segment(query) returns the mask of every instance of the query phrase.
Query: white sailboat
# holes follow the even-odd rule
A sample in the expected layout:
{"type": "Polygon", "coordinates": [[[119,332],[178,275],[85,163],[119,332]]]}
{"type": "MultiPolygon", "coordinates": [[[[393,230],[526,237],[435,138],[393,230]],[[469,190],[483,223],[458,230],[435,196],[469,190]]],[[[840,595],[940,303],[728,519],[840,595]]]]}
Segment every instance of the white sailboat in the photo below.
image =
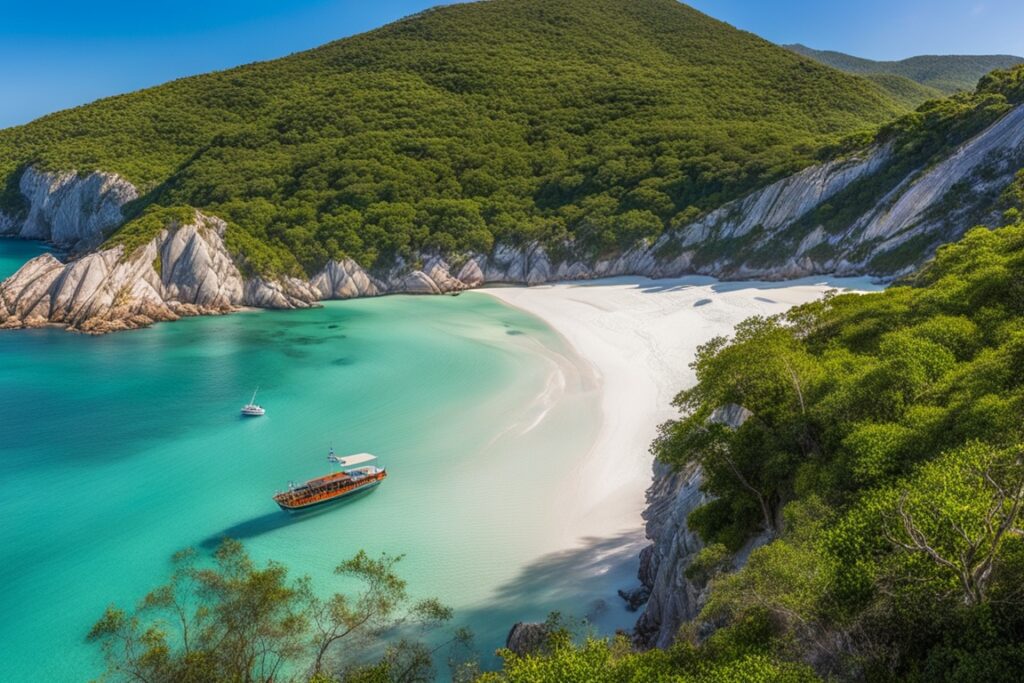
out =
{"type": "Polygon", "coordinates": [[[249,403],[244,406],[241,410],[241,415],[249,417],[265,416],[265,409],[261,406],[255,403],[255,399],[259,387],[257,387],[249,403]]]}

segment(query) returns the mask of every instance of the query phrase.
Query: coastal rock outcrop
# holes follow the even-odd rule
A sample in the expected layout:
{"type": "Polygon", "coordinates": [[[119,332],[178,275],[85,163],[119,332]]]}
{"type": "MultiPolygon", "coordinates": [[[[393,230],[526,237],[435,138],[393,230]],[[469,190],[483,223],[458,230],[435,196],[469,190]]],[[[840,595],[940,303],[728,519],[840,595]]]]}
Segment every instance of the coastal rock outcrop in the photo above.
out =
{"type": "Polygon", "coordinates": [[[653,482],[647,493],[647,507],[643,514],[646,524],[646,536],[653,543],[641,553],[640,578],[649,595],[646,605],[635,627],[635,639],[642,647],[666,647],[672,643],[680,626],[697,615],[706,600],[705,587],[687,578],[684,570],[703,546],[701,539],[687,526],[687,518],[692,511],[707,501],[707,495],[700,490],[703,480],[701,469],[694,465],[675,472],[670,466],[655,462],[653,482]]]}
{"type": "Polygon", "coordinates": [[[224,222],[197,212],[192,222],[182,225],[171,225],[145,245],[126,256],[122,246],[100,251],[63,264],[50,254],[44,254],[28,262],[12,277],[0,284],[0,323],[5,327],[23,327],[55,322],[74,330],[97,333],[141,327],[156,321],[176,320],[179,316],[228,312],[242,302],[243,280],[223,244],[224,222]]]}
{"type": "Polygon", "coordinates": [[[246,280],[244,284],[244,293],[239,303],[249,306],[271,309],[293,309],[308,308],[314,305],[320,298],[320,290],[310,283],[295,277],[285,277],[277,279],[270,279],[258,276],[246,280]]]}
{"type": "Polygon", "coordinates": [[[506,639],[506,648],[520,656],[525,656],[536,652],[544,646],[549,634],[548,626],[544,623],[516,622],[511,629],[506,639]]]}
{"type": "Polygon", "coordinates": [[[931,215],[931,210],[938,205],[954,186],[967,180],[971,181],[973,192],[983,191],[989,185],[1001,185],[1001,176],[1014,173],[1019,167],[1018,163],[1003,164],[1000,170],[1000,161],[1019,161],[1024,147],[1024,106],[1018,106],[977,136],[966,142],[951,155],[908,183],[897,195],[865,214],[854,226],[862,241],[887,240],[897,236],[908,238],[940,223],[943,217],[931,215]],[[977,171],[984,166],[987,172],[978,176],[977,171]]]}
{"type": "Polygon", "coordinates": [[[726,204],[681,230],[680,244],[683,248],[696,246],[710,239],[738,239],[758,229],[771,233],[785,228],[854,182],[877,171],[892,158],[890,146],[871,148],[854,157],[836,160],[807,168],[736,201],[726,204]]]}
{"type": "MultiPolygon", "coordinates": [[[[634,641],[641,647],[666,647],[672,644],[682,624],[695,619],[708,598],[707,581],[686,576],[686,571],[704,544],[688,524],[689,515],[710,499],[702,489],[703,473],[699,465],[691,464],[677,469],[656,460],[653,467],[653,481],[647,492],[647,506],[643,514],[646,525],[646,536],[652,543],[641,552],[638,576],[649,597],[634,630],[634,641]]],[[[732,403],[716,411],[709,420],[735,428],[743,424],[752,414],[745,409],[732,403]]],[[[742,566],[752,550],[770,540],[766,534],[759,534],[746,543],[731,559],[733,569],[742,566]]]]}
{"type": "MultiPolygon", "coordinates": [[[[806,169],[723,206],[649,243],[640,244],[613,258],[591,260],[575,257],[554,260],[541,244],[498,245],[488,254],[465,254],[455,266],[437,254],[424,254],[373,274],[350,259],[332,260],[309,280],[288,276],[242,276],[224,242],[225,223],[201,214],[195,226],[169,226],[140,253],[125,255],[115,248],[85,255],[61,267],[53,257],[32,261],[2,285],[1,324],[10,327],[51,322],[82,330],[107,331],[204,312],[221,312],[243,305],[271,308],[305,308],[325,299],[343,299],[392,293],[442,294],[493,283],[541,284],[546,282],[629,275],[659,278],[697,274],[729,279],[780,280],[818,274],[895,276],[927,255],[934,246],[957,237],[971,225],[972,211],[940,211],[952,191],[990,198],[1024,161],[1024,106],[1017,106],[932,168],[911,172],[872,207],[843,229],[806,225],[811,212],[855,183],[888,169],[896,153],[886,144],[806,169]],[[918,235],[924,237],[909,265],[876,272],[871,263],[918,235]]],[[[49,240],[79,253],[100,243],[123,220],[122,207],[139,194],[126,180],[112,174],[47,173],[28,168],[18,183],[28,207],[22,219],[0,214],[0,233],[49,240]]]]}
{"type": "Polygon", "coordinates": [[[19,180],[19,189],[24,199],[26,208],[22,217],[0,214],[0,235],[48,241],[63,249],[81,252],[96,247],[123,222],[122,206],[138,197],[137,188],[117,174],[96,172],[83,176],[74,171],[57,173],[40,171],[31,167],[23,172],[19,180]]]}
{"type": "Polygon", "coordinates": [[[322,271],[312,278],[311,285],[318,291],[320,299],[345,299],[379,295],[386,289],[384,285],[374,278],[355,262],[350,259],[339,261],[330,261],[322,271]]]}

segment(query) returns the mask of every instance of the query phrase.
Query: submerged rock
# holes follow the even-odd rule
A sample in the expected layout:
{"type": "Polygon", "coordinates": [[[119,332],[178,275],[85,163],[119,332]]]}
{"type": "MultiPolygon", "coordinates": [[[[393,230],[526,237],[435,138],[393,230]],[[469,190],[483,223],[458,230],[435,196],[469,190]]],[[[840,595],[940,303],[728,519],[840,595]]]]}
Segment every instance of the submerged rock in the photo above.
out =
{"type": "Polygon", "coordinates": [[[619,596],[625,601],[628,610],[635,612],[648,601],[651,593],[651,588],[645,584],[628,590],[622,589],[617,590],[619,596]]]}
{"type": "Polygon", "coordinates": [[[549,634],[546,623],[517,622],[511,629],[506,639],[506,648],[521,656],[525,656],[539,651],[545,644],[549,634]]]}

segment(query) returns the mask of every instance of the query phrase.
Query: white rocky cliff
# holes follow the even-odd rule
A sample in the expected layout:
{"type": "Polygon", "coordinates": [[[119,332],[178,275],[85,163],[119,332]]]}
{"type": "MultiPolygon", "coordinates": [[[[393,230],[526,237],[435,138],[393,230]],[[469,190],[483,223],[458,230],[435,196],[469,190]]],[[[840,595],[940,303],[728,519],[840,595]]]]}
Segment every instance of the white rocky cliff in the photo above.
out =
{"type": "MultiPolygon", "coordinates": [[[[706,578],[687,577],[687,570],[704,544],[688,524],[688,518],[694,510],[710,500],[702,490],[703,474],[699,465],[692,463],[677,469],[655,460],[652,483],[647,492],[647,507],[643,514],[646,536],[652,543],[641,552],[638,576],[642,586],[629,592],[619,591],[634,610],[643,603],[644,609],[635,626],[634,641],[641,647],[667,647],[673,643],[681,626],[697,617],[707,600],[709,593],[706,578]]],[[[730,404],[715,411],[708,420],[736,429],[753,415],[741,406],[730,404]]],[[[751,537],[730,559],[729,568],[736,569],[744,565],[751,552],[771,540],[771,532],[767,531],[751,537]]]]}
{"type": "MultiPolygon", "coordinates": [[[[169,226],[140,253],[125,254],[118,248],[85,255],[64,265],[51,256],[37,257],[0,286],[0,324],[11,328],[57,322],[73,329],[97,332],[128,328],[185,315],[225,311],[244,305],[272,308],[305,308],[320,300],[398,293],[440,294],[493,283],[536,283],[625,275],[641,275],[656,278],[698,273],[728,279],[785,279],[817,274],[900,274],[871,271],[871,259],[921,234],[935,245],[957,237],[971,224],[933,215],[954,185],[986,192],[1005,184],[1024,161],[1024,106],[1018,106],[933,167],[912,172],[876,206],[843,230],[828,232],[821,226],[802,225],[800,235],[792,235],[793,226],[857,181],[885,169],[894,155],[888,146],[875,147],[856,155],[814,166],[725,205],[674,232],[608,260],[552,260],[540,245],[498,246],[489,254],[470,255],[456,267],[437,255],[424,255],[418,267],[398,262],[388,273],[370,273],[351,260],[333,261],[307,281],[292,277],[243,277],[224,245],[224,222],[200,214],[191,226],[169,226]],[[715,245],[726,245],[711,259],[706,252],[715,245]]],[[[99,244],[123,221],[122,208],[139,194],[127,181],[113,174],[44,173],[29,168],[18,183],[28,206],[19,220],[0,213],[0,234],[49,240],[80,255],[99,244]]],[[[926,258],[927,246],[915,259],[926,258]]]]}
{"type": "Polygon", "coordinates": [[[48,323],[60,323],[71,329],[97,333],[144,326],[156,321],[174,320],[181,316],[228,312],[243,301],[243,279],[223,245],[224,222],[197,213],[193,222],[186,225],[172,225],[127,259],[121,246],[88,255],[65,265],[48,253],[30,261],[13,276],[0,284],[0,323],[6,327],[35,326],[48,323]]]}
{"type": "Polygon", "coordinates": [[[123,222],[122,207],[139,196],[133,185],[116,174],[96,172],[81,177],[75,172],[51,173],[29,168],[23,172],[19,181],[19,189],[27,204],[27,214],[19,220],[0,212],[0,235],[48,241],[62,249],[82,252],[96,247],[123,222]]]}

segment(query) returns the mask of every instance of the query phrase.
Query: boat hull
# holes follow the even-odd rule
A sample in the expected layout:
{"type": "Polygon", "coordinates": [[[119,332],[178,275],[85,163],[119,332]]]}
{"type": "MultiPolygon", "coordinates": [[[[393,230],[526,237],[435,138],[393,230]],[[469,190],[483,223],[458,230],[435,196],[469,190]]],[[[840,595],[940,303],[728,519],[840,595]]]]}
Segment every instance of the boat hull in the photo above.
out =
{"type": "Polygon", "coordinates": [[[373,490],[384,480],[384,475],[346,490],[338,492],[334,495],[302,503],[303,502],[294,503],[275,499],[275,501],[281,509],[287,512],[296,512],[305,511],[315,507],[321,507],[344,500],[350,499],[356,495],[373,490]]]}

